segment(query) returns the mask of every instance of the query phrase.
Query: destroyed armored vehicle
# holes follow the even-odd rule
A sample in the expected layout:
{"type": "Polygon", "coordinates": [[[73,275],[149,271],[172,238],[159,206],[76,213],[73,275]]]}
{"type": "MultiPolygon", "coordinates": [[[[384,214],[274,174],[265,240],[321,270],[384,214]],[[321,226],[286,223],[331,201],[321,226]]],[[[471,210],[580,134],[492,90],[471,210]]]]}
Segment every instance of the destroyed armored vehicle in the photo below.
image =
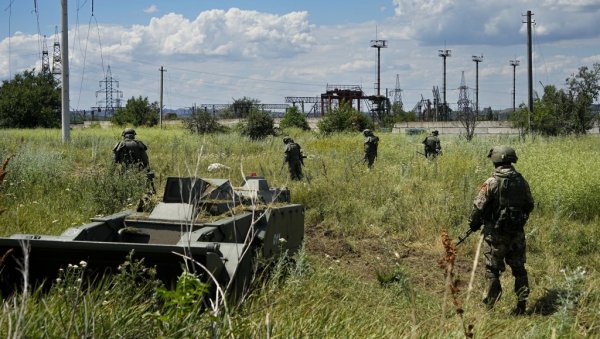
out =
{"type": "Polygon", "coordinates": [[[46,281],[45,286],[56,277],[59,269],[84,260],[87,264],[86,270],[101,275],[115,271],[132,251],[134,258],[143,258],[145,267],[156,267],[157,275],[167,286],[172,286],[184,269],[196,273],[211,284],[207,270],[224,290],[228,285],[227,296],[235,300],[247,287],[252,274],[253,264],[257,257],[273,259],[284,253],[292,255],[301,247],[304,233],[304,209],[302,205],[290,204],[290,193],[288,189],[270,188],[264,177],[248,176],[241,187],[233,187],[229,180],[188,177],[168,177],[162,199],[149,213],[126,211],[107,216],[93,218],[90,223],[67,229],[59,236],[26,234],[16,234],[6,238],[0,238],[0,285],[4,296],[23,284],[23,267],[28,267],[29,282],[38,285],[46,281]]]}

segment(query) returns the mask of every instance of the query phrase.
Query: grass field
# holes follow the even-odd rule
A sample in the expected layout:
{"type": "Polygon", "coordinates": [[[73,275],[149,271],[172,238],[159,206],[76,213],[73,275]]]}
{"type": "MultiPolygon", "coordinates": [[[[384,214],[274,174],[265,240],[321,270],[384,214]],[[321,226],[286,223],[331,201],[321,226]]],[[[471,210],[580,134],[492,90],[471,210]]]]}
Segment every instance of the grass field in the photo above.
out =
{"type": "MultiPolygon", "coordinates": [[[[168,307],[158,300],[156,282],[140,278],[144,270],[132,263],[128,269],[85,292],[76,288],[86,269],[77,266],[68,270],[63,282],[49,292],[5,300],[0,318],[0,337],[123,337],[127,338],[184,337],[238,337],[401,338],[405,337],[436,338],[465,337],[464,329],[471,324],[475,338],[559,338],[600,337],[600,170],[600,140],[596,136],[549,138],[476,137],[470,144],[457,137],[441,136],[444,155],[431,162],[420,156],[422,136],[381,133],[378,159],[372,172],[361,162],[363,137],[358,133],[323,136],[309,132],[287,131],[302,147],[306,155],[305,180],[291,183],[285,170],[280,170],[283,153],[281,136],[253,142],[234,134],[195,136],[178,129],[139,128],[138,137],[148,145],[150,161],[160,196],[166,176],[226,177],[238,186],[246,173],[255,172],[266,177],[272,187],[290,187],[293,202],[306,206],[305,246],[294,262],[275,265],[271,279],[256,279],[256,287],[243,306],[215,317],[191,304],[168,307]],[[517,317],[508,315],[515,302],[510,271],[502,276],[504,294],[495,311],[486,311],[481,302],[485,281],[480,258],[471,293],[467,288],[480,235],[473,235],[458,250],[454,267],[460,290],[456,296],[465,312],[458,316],[439,261],[444,255],[441,237],[444,229],[455,239],[467,229],[467,219],[476,190],[494,169],[486,156],[489,149],[498,143],[514,146],[520,159],[515,167],[528,179],[537,205],[526,227],[528,245],[527,264],[532,289],[528,316],[517,317]],[[206,172],[209,164],[219,162],[233,169],[216,174],[206,172]]],[[[66,227],[82,224],[94,216],[133,207],[141,193],[139,176],[114,177],[110,172],[112,149],[120,137],[120,129],[72,130],[71,143],[62,145],[59,130],[3,130],[0,134],[0,160],[13,155],[0,194],[0,237],[16,233],[60,234],[66,227]]]]}

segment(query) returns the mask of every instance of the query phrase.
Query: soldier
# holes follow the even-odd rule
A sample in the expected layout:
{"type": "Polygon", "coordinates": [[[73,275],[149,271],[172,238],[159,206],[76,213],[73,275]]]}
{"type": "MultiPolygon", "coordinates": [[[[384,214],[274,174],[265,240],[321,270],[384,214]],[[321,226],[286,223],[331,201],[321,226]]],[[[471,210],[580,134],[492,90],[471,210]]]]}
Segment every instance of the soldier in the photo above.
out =
{"type": "Polygon", "coordinates": [[[379,138],[373,134],[373,133],[370,129],[366,129],[362,132],[365,138],[364,145],[364,156],[363,161],[368,163],[368,169],[372,169],[376,158],[377,158],[377,154],[379,138]]]}
{"type": "Polygon", "coordinates": [[[149,167],[149,161],[147,153],[147,147],[141,140],[135,140],[136,131],[132,128],[126,128],[122,133],[123,139],[117,143],[113,149],[114,159],[114,163],[124,165],[125,169],[136,168],[145,171],[147,176],[147,182],[149,189],[148,195],[153,195],[156,191],[153,182],[154,174],[149,167]]]}
{"type": "Polygon", "coordinates": [[[282,167],[286,162],[288,165],[289,173],[292,180],[301,180],[303,176],[302,170],[302,166],[304,166],[303,160],[305,157],[302,153],[300,145],[294,142],[294,140],[288,136],[282,138],[285,145],[284,156],[282,167]]]}
{"type": "Polygon", "coordinates": [[[441,153],[441,148],[440,140],[438,136],[439,132],[437,130],[433,130],[435,131],[432,131],[431,135],[427,136],[422,142],[424,145],[425,156],[428,158],[430,157],[434,158],[441,153]]]}
{"type": "Polygon", "coordinates": [[[469,220],[469,227],[474,231],[479,230],[482,224],[485,243],[485,248],[487,288],[486,295],[483,301],[489,309],[493,307],[502,294],[500,275],[505,269],[505,263],[509,265],[515,280],[514,285],[514,290],[517,295],[517,305],[512,314],[517,315],[524,314],[529,293],[528,275],[525,268],[526,256],[526,245],[524,231],[524,226],[534,206],[534,201],[527,181],[515,169],[511,164],[517,162],[517,155],[513,148],[506,146],[496,146],[490,150],[488,156],[492,161],[495,167],[494,174],[483,183],[477,196],[469,220]]]}
{"type": "Polygon", "coordinates": [[[128,168],[136,166],[140,169],[149,169],[149,162],[147,152],[146,154],[147,146],[142,142],[135,139],[136,131],[132,128],[126,128],[122,133],[123,139],[115,145],[113,149],[114,157],[114,162],[117,164],[123,164],[128,168]]]}

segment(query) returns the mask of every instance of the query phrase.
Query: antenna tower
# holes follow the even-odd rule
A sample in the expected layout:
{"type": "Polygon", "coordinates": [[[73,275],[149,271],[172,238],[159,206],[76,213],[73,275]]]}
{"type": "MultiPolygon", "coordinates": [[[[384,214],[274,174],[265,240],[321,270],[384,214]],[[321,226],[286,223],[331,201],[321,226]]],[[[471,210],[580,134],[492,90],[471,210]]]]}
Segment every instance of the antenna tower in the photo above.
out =
{"type": "Polygon", "coordinates": [[[471,108],[470,107],[470,101],[468,97],[468,88],[466,84],[464,73],[462,70],[461,84],[459,88],[459,98],[457,103],[458,105],[458,111],[464,113],[468,112],[471,108]]]}
{"type": "Polygon", "coordinates": [[[123,96],[122,91],[118,90],[119,85],[119,81],[115,80],[112,76],[110,65],[108,65],[106,74],[104,80],[99,81],[100,90],[96,91],[96,98],[100,94],[104,94],[104,100],[97,101],[97,105],[99,109],[104,111],[106,116],[107,111],[112,115],[116,108],[121,108],[121,100],[123,96]]]}
{"type": "Polygon", "coordinates": [[[55,30],[55,38],[53,46],[52,69],[52,73],[57,83],[60,84],[62,83],[62,68],[61,47],[59,37],[58,27],[56,25],[55,30]]]}
{"type": "Polygon", "coordinates": [[[402,95],[402,90],[400,86],[400,83],[399,76],[397,73],[396,78],[396,83],[395,87],[393,91],[393,104],[397,106],[401,109],[403,108],[402,95]]]}
{"type": "Polygon", "coordinates": [[[44,34],[43,47],[42,53],[41,68],[41,72],[44,74],[49,74],[50,72],[50,67],[49,54],[47,44],[46,37],[44,34]]]}

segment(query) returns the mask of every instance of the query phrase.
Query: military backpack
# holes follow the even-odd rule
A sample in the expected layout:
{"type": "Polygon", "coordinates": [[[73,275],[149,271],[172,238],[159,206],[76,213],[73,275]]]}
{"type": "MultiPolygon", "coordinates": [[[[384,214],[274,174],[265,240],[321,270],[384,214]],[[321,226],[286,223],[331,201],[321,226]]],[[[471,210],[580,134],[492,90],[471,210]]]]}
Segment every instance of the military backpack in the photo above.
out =
{"type": "Polygon", "coordinates": [[[496,228],[500,229],[507,232],[515,232],[522,231],[525,224],[528,218],[528,205],[529,203],[528,198],[529,192],[524,178],[519,173],[516,176],[506,177],[495,176],[498,183],[498,195],[497,199],[498,203],[496,228]]]}

